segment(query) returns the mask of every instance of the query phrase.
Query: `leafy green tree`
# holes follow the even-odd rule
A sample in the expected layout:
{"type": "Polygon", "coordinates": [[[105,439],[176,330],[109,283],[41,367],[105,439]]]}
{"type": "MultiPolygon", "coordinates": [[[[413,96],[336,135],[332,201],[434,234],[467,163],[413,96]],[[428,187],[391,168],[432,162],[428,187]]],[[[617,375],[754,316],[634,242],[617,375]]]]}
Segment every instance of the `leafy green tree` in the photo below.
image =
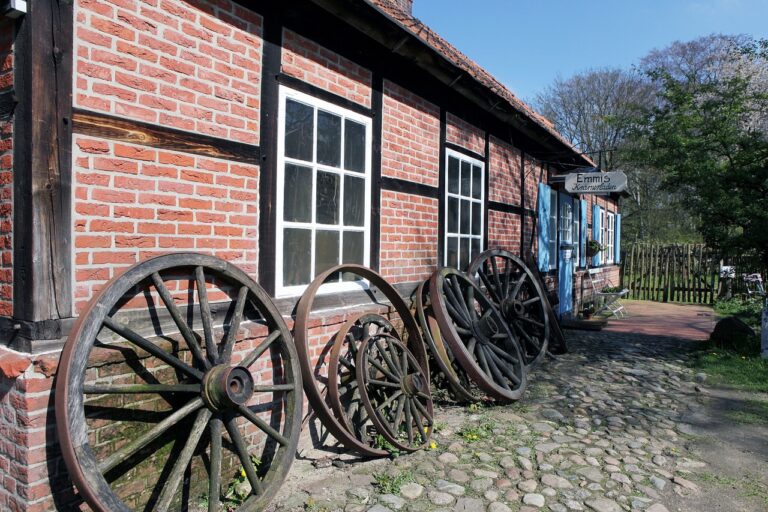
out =
{"type": "Polygon", "coordinates": [[[676,73],[664,66],[649,70],[649,75],[658,88],[658,104],[647,112],[644,125],[639,131],[639,137],[647,142],[642,149],[642,159],[665,173],[664,183],[667,189],[682,192],[683,205],[698,218],[698,228],[707,244],[729,254],[756,252],[768,267],[768,89],[765,85],[766,44],[759,40],[728,49],[728,58],[717,59],[718,71],[699,74],[676,73]]]}

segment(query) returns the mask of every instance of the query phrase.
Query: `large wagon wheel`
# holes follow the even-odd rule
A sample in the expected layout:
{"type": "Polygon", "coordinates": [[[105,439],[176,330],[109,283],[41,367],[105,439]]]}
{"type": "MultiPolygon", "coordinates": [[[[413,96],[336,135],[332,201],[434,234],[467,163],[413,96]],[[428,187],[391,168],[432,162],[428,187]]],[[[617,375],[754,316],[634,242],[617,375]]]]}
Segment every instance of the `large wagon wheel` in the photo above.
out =
{"type": "Polygon", "coordinates": [[[358,349],[356,359],[356,371],[359,392],[369,416],[380,434],[398,450],[410,452],[423,448],[429,441],[433,428],[433,412],[432,401],[429,389],[429,377],[403,343],[393,336],[380,334],[368,338],[358,349]]]}
{"type": "Polygon", "coordinates": [[[477,390],[454,356],[449,347],[445,346],[439,326],[434,316],[427,291],[425,286],[429,281],[421,283],[417,289],[415,299],[416,316],[420,324],[424,339],[445,381],[457,400],[474,402],[483,400],[484,395],[477,390]]]}
{"type": "Polygon", "coordinates": [[[478,286],[462,272],[451,268],[441,268],[430,277],[430,295],[434,312],[444,338],[462,367],[476,384],[493,398],[501,400],[516,400],[521,397],[527,383],[527,371],[519,344],[499,312],[478,286]]]}
{"type": "Polygon", "coordinates": [[[330,277],[341,273],[367,280],[372,288],[377,288],[390,302],[403,324],[407,338],[407,345],[427,375],[428,371],[427,357],[418,327],[408,307],[399,294],[384,278],[374,271],[364,266],[353,264],[343,264],[332,268],[318,275],[307,288],[298,303],[294,331],[299,360],[301,366],[305,393],[312,408],[324,427],[343,445],[348,449],[367,456],[387,456],[390,452],[372,447],[356,438],[335,416],[328,404],[327,389],[317,381],[310,351],[310,338],[309,333],[310,317],[318,290],[330,277]]]}
{"type": "Polygon", "coordinates": [[[487,250],[475,257],[467,270],[468,275],[478,277],[484,291],[504,317],[513,333],[521,341],[526,365],[532,365],[538,363],[547,351],[550,327],[547,313],[545,307],[546,296],[537,279],[528,267],[518,257],[507,251],[501,250],[487,250]]]}
{"type": "Polygon", "coordinates": [[[302,413],[301,375],[290,331],[266,292],[240,269],[220,259],[200,254],[179,253],[152,258],[134,266],[105,285],[77,321],[62,352],[56,386],[56,420],[63,456],[72,479],[90,508],[102,512],[185,509],[207,502],[204,508],[211,512],[220,510],[224,502],[242,512],[262,510],[278,490],[292,463],[299,437],[302,413]]]}
{"type": "Polygon", "coordinates": [[[360,390],[358,386],[356,370],[356,359],[359,346],[372,337],[383,334],[397,336],[394,327],[386,318],[376,314],[362,313],[349,319],[336,335],[329,358],[327,394],[330,406],[335,416],[359,441],[373,446],[377,440],[371,434],[370,430],[375,428],[362,401],[360,390]]]}

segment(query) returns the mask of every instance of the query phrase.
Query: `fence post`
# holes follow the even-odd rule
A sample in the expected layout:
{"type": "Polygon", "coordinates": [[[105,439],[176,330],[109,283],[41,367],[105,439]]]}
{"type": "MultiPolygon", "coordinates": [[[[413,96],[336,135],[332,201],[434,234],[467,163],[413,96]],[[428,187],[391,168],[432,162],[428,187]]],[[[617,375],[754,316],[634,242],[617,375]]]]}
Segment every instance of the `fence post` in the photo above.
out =
{"type": "Polygon", "coordinates": [[[761,355],[763,359],[768,359],[768,295],[764,299],[764,303],[762,312],[761,333],[761,355]]]}

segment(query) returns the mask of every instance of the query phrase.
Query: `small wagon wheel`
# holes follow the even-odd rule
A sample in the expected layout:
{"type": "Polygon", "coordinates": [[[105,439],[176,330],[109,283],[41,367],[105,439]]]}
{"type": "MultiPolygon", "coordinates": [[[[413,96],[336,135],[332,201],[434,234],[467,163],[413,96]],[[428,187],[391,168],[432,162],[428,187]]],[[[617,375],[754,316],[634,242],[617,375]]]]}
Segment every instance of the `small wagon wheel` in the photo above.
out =
{"type": "Polygon", "coordinates": [[[328,404],[325,389],[320,387],[315,378],[309,343],[309,334],[310,316],[316,295],[321,286],[332,276],[341,273],[352,275],[367,280],[372,288],[376,288],[384,294],[396,311],[404,326],[407,337],[407,345],[424,371],[428,375],[427,356],[418,327],[408,307],[397,291],[382,277],[374,271],[364,266],[353,264],[343,264],[327,270],[317,276],[307,288],[298,303],[294,331],[302,374],[305,393],[311,406],[325,428],[343,445],[348,449],[367,456],[387,456],[389,452],[374,448],[359,440],[336,418],[328,404]]]}
{"type": "Polygon", "coordinates": [[[241,270],[222,260],[201,254],[179,253],[152,258],[132,267],[106,284],[90,303],[73,328],[62,353],[57,377],[55,409],[59,441],[69,473],[85,501],[95,510],[105,512],[186,508],[206,498],[208,512],[218,511],[228,499],[228,492],[237,486],[238,512],[262,510],[280,487],[292,463],[299,438],[302,413],[301,376],[290,332],[267,293],[241,270]],[[133,477],[148,484],[138,497],[125,483],[133,477]]]}
{"type": "Polygon", "coordinates": [[[396,335],[394,327],[387,319],[377,314],[362,313],[353,317],[339,330],[334,341],[329,358],[327,394],[330,405],[335,416],[359,441],[372,446],[376,441],[370,434],[368,426],[375,428],[362,401],[356,378],[356,357],[359,346],[370,338],[381,334],[396,335]]]}
{"type": "Polygon", "coordinates": [[[423,448],[429,441],[433,428],[433,414],[432,401],[429,389],[429,378],[409,350],[397,339],[389,335],[383,334],[369,337],[358,349],[356,360],[356,369],[359,392],[366,409],[378,432],[389,442],[399,450],[409,452],[423,448]]]}
{"type": "Polygon", "coordinates": [[[490,396],[499,400],[516,400],[521,397],[527,383],[527,371],[517,339],[513,335],[499,312],[478,286],[462,272],[451,268],[441,268],[430,277],[430,294],[433,310],[441,332],[456,358],[473,381],[490,396]]]}
{"type": "Polygon", "coordinates": [[[474,386],[448,347],[444,344],[440,329],[432,311],[429,301],[429,296],[425,288],[426,280],[418,286],[415,297],[416,315],[421,327],[424,339],[445,380],[456,398],[461,401],[481,401],[484,397],[483,393],[478,393],[474,386]]]}
{"type": "Polygon", "coordinates": [[[518,257],[507,251],[501,250],[487,250],[474,258],[467,271],[469,276],[478,276],[481,287],[504,317],[514,335],[521,339],[526,365],[532,365],[538,363],[547,351],[550,327],[545,305],[546,296],[537,279],[528,267],[518,257]]]}

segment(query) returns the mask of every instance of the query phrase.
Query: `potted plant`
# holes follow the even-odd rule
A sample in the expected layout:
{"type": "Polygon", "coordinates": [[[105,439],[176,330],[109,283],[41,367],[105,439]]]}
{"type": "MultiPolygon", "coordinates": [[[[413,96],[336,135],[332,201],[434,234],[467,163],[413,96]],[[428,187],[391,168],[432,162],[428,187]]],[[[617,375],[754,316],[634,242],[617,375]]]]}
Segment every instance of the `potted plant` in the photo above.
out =
{"type": "Polygon", "coordinates": [[[589,258],[596,256],[599,252],[603,250],[604,248],[600,243],[593,239],[589,239],[586,245],[586,256],[589,258]]]}
{"type": "Polygon", "coordinates": [[[595,308],[594,304],[590,303],[590,304],[584,306],[581,313],[582,313],[582,318],[586,320],[587,320],[591,319],[595,312],[595,308]]]}

